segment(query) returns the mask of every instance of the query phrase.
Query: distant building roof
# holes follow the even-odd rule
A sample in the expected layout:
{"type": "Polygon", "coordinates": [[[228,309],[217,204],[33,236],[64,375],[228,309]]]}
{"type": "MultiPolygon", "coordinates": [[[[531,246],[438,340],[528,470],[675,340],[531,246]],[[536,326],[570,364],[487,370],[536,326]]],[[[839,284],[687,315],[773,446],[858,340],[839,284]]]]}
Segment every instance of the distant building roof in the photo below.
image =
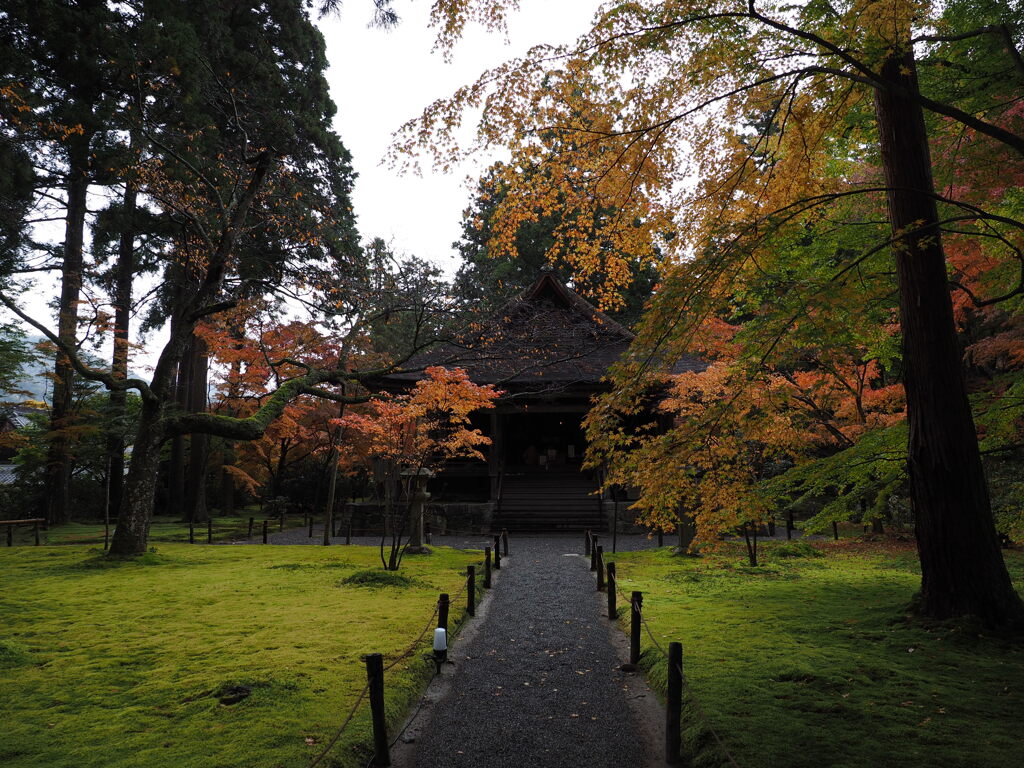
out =
{"type": "Polygon", "coordinates": [[[0,485],[9,485],[14,483],[16,479],[16,466],[12,464],[4,464],[0,463],[0,485]]]}
{"type": "Polygon", "coordinates": [[[5,422],[7,429],[19,429],[27,426],[31,423],[29,416],[34,413],[45,413],[45,410],[31,406],[16,404],[8,404],[0,403],[0,422],[5,422]]]}
{"type": "MultiPolygon", "coordinates": [[[[407,384],[420,378],[422,368],[433,365],[465,368],[471,380],[482,384],[491,383],[517,390],[561,389],[571,387],[597,388],[612,364],[622,356],[635,336],[632,332],[600,311],[563,283],[552,270],[546,269],[522,294],[468,329],[452,342],[443,343],[412,358],[402,367],[413,370],[381,377],[383,386],[407,384]]],[[[689,357],[677,364],[675,372],[704,369],[705,363],[696,357],[689,357]]]]}

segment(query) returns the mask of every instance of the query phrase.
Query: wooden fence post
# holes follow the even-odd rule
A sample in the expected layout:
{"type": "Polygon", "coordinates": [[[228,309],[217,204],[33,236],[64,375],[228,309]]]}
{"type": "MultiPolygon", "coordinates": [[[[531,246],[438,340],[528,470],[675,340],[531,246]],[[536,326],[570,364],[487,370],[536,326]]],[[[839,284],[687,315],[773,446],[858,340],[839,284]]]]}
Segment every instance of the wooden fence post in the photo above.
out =
{"type": "Polygon", "coordinates": [[[657,539],[659,548],[664,546],[664,534],[660,527],[657,531],[657,539]]]}
{"type": "Polygon", "coordinates": [[[840,537],[839,536],[838,525],[837,521],[832,521],[832,527],[834,536],[834,540],[838,541],[840,537]]]}
{"type": "Polygon", "coordinates": [[[591,539],[592,535],[590,530],[588,528],[585,532],[585,556],[591,556],[591,539]]]}
{"type": "Polygon", "coordinates": [[[608,618],[614,620],[617,618],[616,594],[617,587],[616,580],[616,565],[613,561],[607,564],[607,587],[608,609],[608,618]]]}
{"type": "Polygon", "coordinates": [[[500,535],[494,535],[494,547],[493,551],[494,561],[494,570],[500,570],[501,568],[500,535]]]}
{"type": "Polygon", "coordinates": [[[640,655],[641,623],[641,614],[642,610],[643,596],[641,591],[633,591],[631,595],[631,619],[630,642],[630,664],[636,665],[639,661],[640,655]]]}
{"type": "Polygon", "coordinates": [[[590,571],[597,571],[597,548],[598,536],[591,536],[591,547],[590,554],[591,558],[590,571]]]}
{"type": "Polygon", "coordinates": [[[366,655],[365,660],[366,665],[374,743],[374,753],[373,764],[379,766],[387,766],[391,765],[386,725],[384,690],[384,681],[383,658],[378,652],[366,655]]]}
{"type": "Polygon", "coordinates": [[[351,519],[350,518],[347,528],[346,532],[345,545],[351,545],[352,541],[352,532],[353,532],[351,519]]]}
{"type": "Polygon", "coordinates": [[[250,517],[248,523],[247,539],[251,539],[253,535],[254,519],[253,517],[250,517]]]}
{"type": "Polygon", "coordinates": [[[604,578],[603,546],[597,546],[597,590],[599,591],[603,590],[605,585],[604,578]]]}
{"type": "Polygon", "coordinates": [[[665,759],[668,764],[679,764],[681,757],[681,726],[682,682],[682,645],[678,642],[670,642],[668,649],[668,670],[666,700],[666,748],[665,759]]]}
{"type": "Polygon", "coordinates": [[[211,517],[207,522],[207,543],[212,545],[213,541],[213,523],[211,517]]]}
{"type": "Polygon", "coordinates": [[[264,520],[262,526],[262,544],[268,544],[268,520],[264,520]]]}
{"type": "Polygon", "coordinates": [[[190,518],[189,523],[189,536],[188,540],[190,544],[194,544],[194,523],[190,518]]]}
{"type": "Polygon", "coordinates": [[[308,522],[308,538],[313,539],[313,534],[314,520],[313,515],[309,515],[308,522]]]}
{"type": "Polygon", "coordinates": [[[490,588],[492,584],[491,561],[491,547],[487,546],[485,548],[485,567],[483,584],[484,588],[490,588]]]}
{"type": "Polygon", "coordinates": [[[438,609],[438,627],[445,629],[447,633],[448,626],[450,603],[450,597],[448,593],[441,593],[439,598],[438,609]]]}
{"type": "Polygon", "coordinates": [[[502,529],[502,535],[503,555],[508,557],[509,551],[509,540],[508,533],[507,529],[502,529]]]}
{"type": "Polygon", "coordinates": [[[467,565],[467,613],[471,616],[475,615],[475,565],[467,565]]]}
{"type": "Polygon", "coordinates": [[[40,529],[39,522],[37,519],[34,524],[34,540],[35,546],[40,546],[40,529]]]}

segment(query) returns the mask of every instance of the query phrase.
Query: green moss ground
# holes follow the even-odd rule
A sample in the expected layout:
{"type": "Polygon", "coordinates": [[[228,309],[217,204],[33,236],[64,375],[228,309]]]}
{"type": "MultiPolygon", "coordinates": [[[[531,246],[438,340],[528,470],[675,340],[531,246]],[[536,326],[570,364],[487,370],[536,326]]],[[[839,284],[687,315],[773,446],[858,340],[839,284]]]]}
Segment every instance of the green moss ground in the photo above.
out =
{"type": "MultiPolygon", "coordinates": [[[[41,544],[94,544],[102,546],[104,538],[104,527],[102,523],[82,523],[74,522],[54,527],[50,531],[40,530],[41,544]]],[[[182,542],[188,542],[188,523],[168,517],[156,517],[153,521],[149,538],[151,543],[182,542]]],[[[249,515],[237,517],[213,517],[213,541],[218,542],[244,540],[247,536],[249,515]]],[[[34,540],[32,525],[22,525],[14,528],[14,545],[31,545],[34,540]]],[[[207,539],[207,526],[205,522],[195,524],[194,536],[196,543],[205,543],[207,539]]],[[[253,541],[259,541],[261,537],[262,521],[266,518],[253,511],[254,518],[253,541]]],[[[286,517],[285,528],[301,527],[305,525],[301,516],[286,517]]],[[[279,530],[279,520],[275,518],[270,521],[268,530],[271,534],[279,530]]],[[[6,531],[0,529],[0,548],[6,544],[6,531]]],[[[110,530],[112,536],[114,527],[112,520],[110,530]]]]}
{"type": "MultiPolygon", "coordinates": [[[[766,565],[747,568],[740,546],[722,555],[695,558],[674,556],[666,549],[615,555],[621,591],[643,590],[645,614],[659,643],[682,642],[686,674],[700,706],[684,706],[684,741],[697,766],[727,764],[706,725],[712,725],[742,768],[769,767],[871,766],[1018,767],[1024,764],[1024,642],[991,637],[976,627],[952,624],[923,625],[907,620],[903,611],[920,583],[915,553],[897,547],[886,550],[842,543],[820,545],[828,554],[824,557],[780,557],[773,544],[765,547],[766,565]]],[[[654,686],[663,690],[667,666],[644,631],[642,664],[654,686]]],[[[1024,588],[1024,552],[1006,553],[1017,588],[1024,588]]],[[[628,632],[629,607],[619,613],[628,632]]]]}
{"type": "MultiPolygon", "coordinates": [[[[132,562],[111,564],[101,559],[99,549],[80,546],[0,548],[0,763],[6,768],[115,767],[305,766],[341,721],[366,680],[361,654],[381,651],[387,661],[398,657],[426,624],[440,592],[459,593],[467,564],[479,560],[480,553],[438,549],[429,556],[406,557],[401,572],[410,582],[397,586],[365,586],[342,581],[361,570],[381,567],[375,547],[198,546],[158,544],[155,552],[132,562]],[[230,707],[219,703],[217,693],[234,684],[252,687],[252,696],[230,707]]],[[[425,641],[421,651],[386,674],[387,708],[392,724],[400,723],[433,668],[422,657],[429,647],[425,641]]],[[[365,765],[370,741],[368,710],[365,704],[325,765],[365,765]]],[[[460,620],[465,600],[453,601],[452,619],[460,620]]]]}

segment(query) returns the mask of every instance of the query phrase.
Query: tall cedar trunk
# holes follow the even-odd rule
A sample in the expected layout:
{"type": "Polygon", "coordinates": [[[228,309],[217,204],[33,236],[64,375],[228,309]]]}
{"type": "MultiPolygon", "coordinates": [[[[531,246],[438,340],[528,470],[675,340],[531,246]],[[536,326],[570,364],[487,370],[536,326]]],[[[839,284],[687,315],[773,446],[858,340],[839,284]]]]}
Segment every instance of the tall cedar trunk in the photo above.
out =
{"type": "Polygon", "coordinates": [[[142,407],[129,470],[126,480],[117,526],[111,541],[109,553],[114,556],[142,555],[146,550],[157,481],[161,449],[164,439],[161,427],[162,406],[147,401],[142,407]]]}
{"type": "MultiPolygon", "coordinates": [[[[214,299],[219,290],[227,257],[233,248],[237,231],[244,227],[248,208],[273,164],[273,155],[264,152],[257,160],[250,183],[237,207],[230,224],[221,235],[216,251],[211,256],[211,267],[193,294],[184,296],[171,320],[169,338],[154,372],[148,395],[144,399],[116,530],[111,543],[110,554],[114,556],[141,554],[146,550],[156,488],[161,448],[166,436],[166,426],[162,421],[165,404],[173,400],[175,372],[179,383],[189,380],[180,374],[180,362],[188,357],[186,353],[188,342],[193,336],[194,320],[190,319],[191,313],[214,299]]],[[[172,485],[169,496],[174,499],[175,489],[172,485]]]]}
{"type": "MultiPolygon", "coordinates": [[[[77,313],[83,278],[83,248],[88,186],[88,151],[90,140],[87,135],[69,139],[69,165],[67,177],[67,200],[58,325],[58,338],[70,347],[76,347],[77,313]]],[[[71,447],[75,442],[69,439],[67,431],[72,425],[74,372],[63,353],[57,352],[55,364],[49,442],[45,477],[46,517],[50,524],[67,522],[70,516],[69,485],[71,470],[71,447]]]]}
{"type": "MultiPolygon", "coordinates": [[[[172,437],[168,474],[168,501],[167,513],[177,519],[185,519],[186,511],[185,501],[186,467],[185,436],[177,434],[172,437]]],[[[186,344],[183,354],[177,366],[177,374],[174,387],[174,402],[177,408],[183,410],[187,409],[188,393],[188,384],[190,380],[192,343],[190,339],[186,344]]]]}
{"type": "MultiPolygon", "coordinates": [[[[209,435],[193,433],[189,439],[189,457],[185,482],[185,518],[197,522],[207,520],[209,516],[206,501],[206,474],[209,440],[209,435]]],[[[205,412],[207,403],[207,387],[209,358],[207,345],[204,339],[194,336],[190,348],[190,380],[188,384],[187,406],[190,413],[205,412]]]]}
{"type": "MultiPolygon", "coordinates": [[[[234,442],[228,439],[224,439],[222,455],[221,482],[220,496],[221,500],[221,515],[226,516],[233,516],[235,512],[235,490],[233,474],[226,468],[234,465],[236,458],[234,442]]],[[[231,362],[231,373],[229,381],[237,383],[241,370],[241,361],[236,359],[231,362]]],[[[232,334],[236,341],[234,348],[239,351],[243,345],[238,338],[239,332],[232,326],[232,334]]],[[[231,397],[237,397],[238,394],[232,383],[231,397]]],[[[232,416],[238,416],[234,410],[229,409],[227,415],[232,416]]]]}
{"type": "Polygon", "coordinates": [[[915,517],[915,531],[922,570],[922,584],[916,607],[922,615],[939,619],[967,615],[977,616],[991,625],[1024,627],[1024,604],[1013,589],[997,541],[971,410],[967,396],[955,328],[931,170],[930,156],[922,108],[910,95],[919,92],[912,50],[889,57],[879,74],[895,88],[875,90],[875,106],[883,167],[888,188],[889,218],[895,235],[907,231],[894,248],[898,275],[909,434],[908,467],[915,517]]]}
{"type": "MultiPolygon", "coordinates": [[[[134,183],[130,181],[126,183],[123,201],[123,223],[120,235],[114,289],[114,343],[111,372],[114,378],[127,378],[130,316],[134,270],[134,231],[133,220],[136,208],[137,192],[134,183]]],[[[109,398],[113,428],[108,437],[107,448],[110,474],[109,485],[108,514],[115,519],[120,507],[123,490],[125,445],[123,427],[126,411],[126,390],[115,390],[110,392],[109,398]]]]}
{"type": "Polygon", "coordinates": [[[290,442],[286,439],[279,439],[279,455],[273,473],[271,484],[271,499],[278,499],[281,495],[284,475],[287,465],[287,456],[290,450],[290,442]]]}

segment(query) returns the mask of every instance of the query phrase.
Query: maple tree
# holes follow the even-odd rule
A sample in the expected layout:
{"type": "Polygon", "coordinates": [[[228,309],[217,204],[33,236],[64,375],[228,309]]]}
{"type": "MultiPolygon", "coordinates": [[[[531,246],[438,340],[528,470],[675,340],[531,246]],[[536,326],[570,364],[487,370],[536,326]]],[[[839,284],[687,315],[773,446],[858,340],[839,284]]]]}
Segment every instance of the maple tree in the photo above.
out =
{"type": "MultiPolygon", "coordinates": [[[[538,47],[432,105],[399,135],[395,151],[411,156],[423,149],[438,167],[449,166],[475,151],[499,144],[512,150],[511,170],[525,163],[543,163],[545,173],[523,178],[510,171],[502,178],[510,190],[501,209],[506,231],[564,205],[615,213],[560,232],[556,253],[607,275],[606,304],[626,273],[624,262],[609,263],[606,253],[642,253],[654,246],[665,254],[664,279],[630,354],[613,375],[618,389],[606,401],[629,411],[718,309],[730,302],[736,284],[780,241],[792,243],[833,216],[855,245],[828,255],[829,279],[806,285],[815,307],[827,303],[831,289],[858,280],[862,261],[883,251],[891,257],[900,310],[902,378],[908,407],[908,465],[923,583],[916,608],[935,618],[972,614],[994,625],[1024,626],[1024,604],[1014,591],[998,548],[958,346],[943,251],[943,231],[966,221],[998,229],[1011,254],[1021,225],[935,189],[928,130],[955,132],[994,141],[1002,158],[1024,154],[1024,136],[1007,113],[1013,101],[974,86],[979,82],[1019,81],[1024,70],[1017,47],[1018,11],[1010,4],[932,3],[889,0],[798,4],[727,0],[711,3],[646,1],[604,5],[587,33],[572,45],[538,47]],[[842,214],[851,196],[870,200],[881,214],[872,220],[843,221],[842,214]],[[484,109],[474,142],[463,147],[458,130],[469,108],[484,109]],[[858,228],[876,241],[864,249],[858,228]]],[[[471,20],[500,27],[508,3],[497,0],[441,0],[433,6],[441,45],[450,46],[471,20]]],[[[783,313],[775,324],[775,333],[750,340],[747,357],[769,357],[789,326],[783,313]]]]}
{"type": "MultiPolygon", "coordinates": [[[[304,372],[303,366],[336,367],[345,350],[345,339],[327,334],[306,321],[272,322],[263,301],[238,308],[213,322],[203,323],[195,330],[218,365],[215,370],[216,393],[209,412],[234,418],[245,418],[255,413],[283,382],[304,372]]],[[[330,418],[323,400],[302,394],[287,404],[279,415],[257,439],[233,444],[225,453],[231,456],[222,463],[225,483],[237,484],[251,494],[261,491],[262,498],[274,500],[283,495],[284,482],[291,468],[328,451],[334,437],[328,423],[330,418]]]]}
{"type": "Polygon", "coordinates": [[[380,544],[381,560],[386,570],[397,570],[408,543],[407,534],[413,509],[415,483],[426,473],[440,466],[448,459],[461,457],[483,459],[480,447],[490,444],[490,439],[470,426],[470,413],[493,407],[494,401],[501,393],[491,385],[477,385],[470,381],[464,369],[432,366],[424,369],[424,378],[419,379],[408,394],[374,397],[361,412],[350,411],[339,421],[347,436],[341,458],[350,471],[360,466],[369,471],[376,469],[383,491],[385,525],[380,544]],[[384,553],[385,542],[391,537],[387,558],[384,553]]]}

